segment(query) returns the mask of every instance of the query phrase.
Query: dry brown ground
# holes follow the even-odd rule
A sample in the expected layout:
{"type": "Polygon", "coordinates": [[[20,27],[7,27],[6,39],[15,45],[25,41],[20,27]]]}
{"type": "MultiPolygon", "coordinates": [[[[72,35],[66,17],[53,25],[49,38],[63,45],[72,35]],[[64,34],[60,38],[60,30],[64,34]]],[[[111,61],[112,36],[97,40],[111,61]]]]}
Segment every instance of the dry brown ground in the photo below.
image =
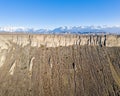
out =
{"type": "Polygon", "coordinates": [[[73,46],[65,47],[47,48],[43,46],[40,48],[33,48],[28,45],[28,46],[24,47],[24,48],[17,45],[14,45],[15,48],[11,48],[11,52],[7,53],[7,58],[4,64],[0,69],[0,96],[120,96],[120,48],[118,47],[113,47],[109,48],[105,47],[85,46],[73,46]],[[15,67],[13,70],[11,69],[14,65],[15,63],[15,67]],[[9,71],[12,70],[13,74],[9,71]]]}

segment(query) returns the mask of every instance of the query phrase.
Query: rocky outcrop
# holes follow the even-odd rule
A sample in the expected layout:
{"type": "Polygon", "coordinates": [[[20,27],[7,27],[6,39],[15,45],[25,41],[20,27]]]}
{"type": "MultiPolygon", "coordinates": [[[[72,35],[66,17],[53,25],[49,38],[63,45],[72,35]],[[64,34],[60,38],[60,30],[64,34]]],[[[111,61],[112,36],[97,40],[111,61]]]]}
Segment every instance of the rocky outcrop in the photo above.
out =
{"type": "Polygon", "coordinates": [[[29,35],[25,34],[21,35],[15,34],[17,35],[8,34],[10,35],[0,35],[0,48],[3,49],[7,49],[11,46],[12,46],[13,43],[23,47],[29,45],[31,45],[33,47],[43,47],[41,46],[52,47],[67,46],[74,45],[81,45],[81,46],[85,45],[102,46],[112,47],[115,46],[120,46],[120,36],[106,35],[29,35]]]}

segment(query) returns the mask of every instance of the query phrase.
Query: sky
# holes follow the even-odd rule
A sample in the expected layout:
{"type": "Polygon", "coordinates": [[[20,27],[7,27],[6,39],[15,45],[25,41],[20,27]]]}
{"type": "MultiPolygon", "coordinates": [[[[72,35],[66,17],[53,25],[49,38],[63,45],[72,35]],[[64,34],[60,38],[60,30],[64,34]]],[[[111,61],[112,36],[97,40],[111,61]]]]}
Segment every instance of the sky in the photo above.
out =
{"type": "Polygon", "coordinates": [[[63,26],[79,26],[84,25],[82,26],[96,25],[94,26],[103,25],[120,25],[120,0],[0,0],[0,27],[11,26],[20,26],[24,27],[41,28],[49,28],[47,29],[63,26]]]}

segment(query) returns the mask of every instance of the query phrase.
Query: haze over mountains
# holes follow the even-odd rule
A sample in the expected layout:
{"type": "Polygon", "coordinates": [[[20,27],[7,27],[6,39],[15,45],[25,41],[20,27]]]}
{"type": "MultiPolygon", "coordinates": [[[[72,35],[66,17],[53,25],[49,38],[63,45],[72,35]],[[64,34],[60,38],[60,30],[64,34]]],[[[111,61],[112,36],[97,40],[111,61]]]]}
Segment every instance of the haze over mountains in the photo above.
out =
{"type": "Polygon", "coordinates": [[[36,33],[49,34],[47,33],[52,34],[62,34],[66,33],[77,34],[88,34],[92,33],[97,34],[105,33],[106,34],[120,34],[120,26],[110,26],[105,25],[101,26],[79,26],[67,27],[69,26],[60,27],[53,29],[49,30],[51,29],[36,29],[32,28],[20,27],[0,27],[0,32],[23,32],[27,33],[25,32],[30,33],[36,33]]]}

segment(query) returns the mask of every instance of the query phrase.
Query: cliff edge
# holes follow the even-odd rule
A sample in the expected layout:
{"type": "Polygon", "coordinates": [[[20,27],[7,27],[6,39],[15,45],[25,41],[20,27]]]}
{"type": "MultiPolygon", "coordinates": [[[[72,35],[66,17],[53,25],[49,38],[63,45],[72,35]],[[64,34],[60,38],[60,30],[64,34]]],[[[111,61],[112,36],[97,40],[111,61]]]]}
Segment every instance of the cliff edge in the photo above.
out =
{"type": "Polygon", "coordinates": [[[112,47],[119,47],[120,45],[120,36],[118,35],[35,35],[19,34],[13,34],[3,35],[4,34],[0,35],[0,48],[3,49],[7,49],[13,45],[11,44],[16,44],[20,46],[24,47],[28,45],[30,45],[32,47],[39,47],[43,46],[48,47],[56,47],[63,46],[78,45],[82,46],[86,45],[91,46],[89,45],[95,46],[99,46],[103,47],[101,46],[112,47]]]}

